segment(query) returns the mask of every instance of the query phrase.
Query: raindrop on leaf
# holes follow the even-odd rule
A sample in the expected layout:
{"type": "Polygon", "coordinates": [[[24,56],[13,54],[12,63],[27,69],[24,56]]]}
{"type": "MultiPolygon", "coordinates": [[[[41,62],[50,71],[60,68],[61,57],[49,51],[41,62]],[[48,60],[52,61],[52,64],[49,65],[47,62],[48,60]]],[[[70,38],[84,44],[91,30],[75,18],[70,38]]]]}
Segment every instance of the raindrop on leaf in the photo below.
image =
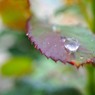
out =
{"type": "Polygon", "coordinates": [[[66,37],[61,37],[61,41],[64,42],[66,41],[66,37]]]}
{"type": "Polygon", "coordinates": [[[80,45],[78,41],[79,40],[77,40],[73,38],[66,38],[64,45],[66,49],[70,52],[76,52],[78,49],[80,45]]]}

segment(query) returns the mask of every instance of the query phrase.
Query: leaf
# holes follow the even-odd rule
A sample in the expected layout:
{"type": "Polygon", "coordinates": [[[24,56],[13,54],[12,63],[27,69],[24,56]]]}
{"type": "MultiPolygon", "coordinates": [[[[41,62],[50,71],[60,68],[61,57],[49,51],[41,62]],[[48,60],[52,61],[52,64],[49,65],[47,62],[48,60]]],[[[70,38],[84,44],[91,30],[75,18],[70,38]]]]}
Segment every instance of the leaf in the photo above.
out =
{"type": "Polygon", "coordinates": [[[12,58],[6,62],[5,63],[2,67],[1,69],[1,73],[5,76],[13,76],[17,77],[25,75],[30,73],[33,68],[32,69],[31,63],[31,59],[24,57],[15,57],[13,58],[12,58]]]}
{"type": "Polygon", "coordinates": [[[45,22],[38,21],[34,21],[31,26],[31,23],[29,23],[29,29],[27,35],[30,39],[30,41],[34,43],[36,48],[42,52],[42,54],[44,54],[47,58],[51,58],[56,61],[61,61],[63,63],[69,63],[78,67],[82,64],[87,63],[87,62],[90,63],[92,58],[95,57],[95,36],[86,28],[79,26],[63,26],[55,25],[56,27],[56,31],[52,29],[52,25],[48,24],[45,22]],[[66,49],[65,44],[66,43],[62,41],[62,37],[65,38],[72,38],[78,40],[79,44],[79,47],[77,51],[72,53],[66,49]]]}
{"type": "Polygon", "coordinates": [[[29,1],[27,0],[0,0],[0,14],[2,18],[5,25],[12,28],[19,29],[25,31],[27,27],[27,22],[29,19],[31,14],[30,11],[29,6],[30,8],[29,3],[29,1]]]}
{"type": "Polygon", "coordinates": [[[66,7],[62,7],[58,9],[55,13],[55,15],[59,15],[59,14],[67,11],[73,7],[74,6],[64,6],[66,7]]]}
{"type": "Polygon", "coordinates": [[[75,13],[79,14],[79,9],[77,5],[73,5],[69,6],[65,5],[61,7],[56,10],[55,15],[56,16],[64,13],[70,11],[77,12],[75,13]]]}

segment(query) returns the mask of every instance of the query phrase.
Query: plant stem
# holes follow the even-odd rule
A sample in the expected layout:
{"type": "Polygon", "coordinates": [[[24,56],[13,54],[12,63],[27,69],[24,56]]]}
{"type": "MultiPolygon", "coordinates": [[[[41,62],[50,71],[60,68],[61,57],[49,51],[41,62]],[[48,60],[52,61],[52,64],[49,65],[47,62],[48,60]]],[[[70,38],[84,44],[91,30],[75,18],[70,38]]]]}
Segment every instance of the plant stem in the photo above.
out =
{"type": "MultiPolygon", "coordinates": [[[[87,9],[87,1],[86,4],[81,0],[79,0],[78,3],[78,4],[80,8],[80,10],[88,26],[92,31],[93,29],[93,27],[92,18],[90,18],[89,13],[87,9]]],[[[94,32],[93,30],[92,32],[94,32]]]]}
{"type": "MultiPolygon", "coordinates": [[[[87,94],[88,95],[95,95],[95,67],[91,65],[92,66],[88,66],[86,67],[87,73],[87,79],[88,77],[87,82],[86,88],[87,92],[86,90],[87,94]]],[[[92,7],[92,11],[93,19],[92,17],[93,22],[92,23],[92,27],[90,28],[93,33],[95,33],[95,25],[94,27],[95,23],[95,2],[94,4],[95,0],[91,0],[90,2],[91,2],[92,7]]],[[[90,24],[89,22],[88,25],[90,24]]]]}
{"type": "Polygon", "coordinates": [[[95,34],[95,0],[92,0],[92,7],[93,19],[93,31],[95,34]]]}
{"type": "Polygon", "coordinates": [[[95,73],[95,68],[91,65],[92,66],[88,66],[86,67],[87,73],[87,79],[88,77],[87,81],[86,90],[87,95],[95,95],[95,75],[94,77],[95,73]]]}

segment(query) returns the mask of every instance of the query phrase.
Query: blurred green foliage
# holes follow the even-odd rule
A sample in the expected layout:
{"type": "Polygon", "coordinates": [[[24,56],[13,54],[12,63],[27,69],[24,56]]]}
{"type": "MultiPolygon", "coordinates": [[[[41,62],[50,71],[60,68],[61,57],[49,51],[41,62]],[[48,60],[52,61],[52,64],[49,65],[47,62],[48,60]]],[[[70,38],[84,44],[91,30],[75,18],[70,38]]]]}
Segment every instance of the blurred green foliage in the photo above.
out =
{"type": "Polygon", "coordinates": [[[10,90],[10,91],[2,93],[1,95],[82,95],[80,91],[79,90],[75,88],[65,87],[64,86],[58,89],[50,89],[52,90],[47,89],[37,88],[32,84],[30,84],[24,81],[16,80],[15,85],[15,87],[10,90]]]}
{"type": "Polygon", "coordinates": [[[39,60],[41,55],[40,52],[35,49],[33,43],[31,46],[31,44],[28,38],[27,38],[25,33],[20,34],[22,35],[16,35],[19,36],[15,43],[15,45],[9,48],[9,51],[14,57],[15,55],[20,56],[24,56],[22,55],[26,56],[30,57],[30,58],[38,60],[38,58],[39,60]]]}
{"type": "MultiPolygon", "coordinates": [[[[5,40],[9,34],[12,38],[11,40],[14,40],[15,38],[14,44],[11,45],[10,42],[11,41],[7,39],[10,45],[10,46],[7,47],[7,44],[6,46],[6,50],[11,54],[11,56],[8,60],[4,62],[1,69],[3,76],[9,77],[9,76],[13,78],[15,77],[14,82],[15,83],[13,87],[8,90],[4,91],[1,90],[1,91],[0,95],[60,95],[58,94],[63,95],[65,94],[70,95],[81,95],[80,91],[72,86],[71,87],[67,86],[61,81],[56,77],[55,76],[64,72],[64,77],[68,75],[69,71],[74,73],[76,71],[67,66],[69,68],[64,67],[63,69],[63,65],[64,64],[60,64],[62,65],[60,69],[60,65],[57,64],[51,60],[48,59],[43,56],[39,51],[35,49],[33,43],[32,46],[29,40],[23,32],[18,32],[10,29],[6,29],[8,30],[4,30],[1,34],[1,37],[4,37],[5,40]],[[30,74],[30,77],[28,77],[28,80],[24,81],[22,80],[27,78],[24,76],[24,78],[21,76],[25,75],[28,76],[27,74],[30,74]],[[19,81],[20,77],[22,79],[19,81]],[[58,74],[57,73],[57,72],[61,72],[58,74]],[[52,74],[54,74],[53,78],[52,75],[52,74]],[[62,88],[63,83],[64,85],[62,88]],[[32,69],[33,71],[33,72],[31,71],[32,69]],[[30,83],[29,81],[30,79],[30,83]]],[[[1,44],[6,44],[6,40],[4,43],[1,44]]],[[[71,85],[74,83],[69,84],[71,85]]],[[[70,81],[68,82],[70,83],[70,81]]]]}
{"type": "MultiPolygon", "coordinates": [[[[83,95],[81,94],[84,84],[85,86],[86,76],[87,75],[83,75],[83,76],[79,73],[76,72],[79,70],[75,70],[75,68],[69,66],[65,67],[66,66],[56,64],[52,61],[45,58],[39,51],[35,49],[33,43],[32,46],[24,31],[16,31],[8,28],[2,31],[0,29],[0,52],[8,52],[10,56],[11,55],[9,59],[3,63],[3,64],[0,68],[0,70],[3,76],[7,76],[9,78],[10,75],[12,79],[13,77],[13,87],[12,87],[8,90],[4,90],[4,92],[1,88],[5,85],[6,86],[7,84],[2,85],[1,83],[0,85],[0,95],[83,95]],[[27,78],[24,75],[28,76],[28,80],[24,81],[23,80],[27,78]],[[81,86],[81,93],[80,91],[78,87],[80,84],[81,86]],[[11,44],[12,42],[10,41],[13,41],[13,44],[11,44]],[[21,79],[21,76],[24,76],[24,78],[22,77],[21,79]],[[9,36],[9,39],[6,37],[9,36]],[[27,75],[30,74],[30,76],[27,75]]],[[[1,11],[3,12],[3,19],[5,23],[12,27],[16,28],[20,28],[21,30],[25,29],[26,21],[30,14],[29,9],[27,12],[29,13],[27,14],[26,11],[25,11],[18,10],[22,12],[19,15],[15,8],[13,10],[11,6],[10,9],[9,7],[10,11],[6,10],[8,8],[5,8],[6,12],[5,11],[1,11]],[[23,15],[23,11],[24,12],[26,13],[26,15],[23,15]],[[17,21],[15,20],[20,19],[17,23],[17,21]],[[14,20],[16,22],[14,23],[13,23],[14,20]],[[24,18],[24,22],[23,24],[23,20],[24,18]],[[19,22],[20,20],[21,22],[20,24],[19,22]],[[11,23],[10,21],[11,21],[13,22],[11,23]]],[[[87,88],[87,89],[90,93],[95,87],[91,84],[95,83],[95,82],[92,81],[95,81],[93,77],[95,76],[95,70],[91,67],[88,72],[89,82],[87,88]]],[[[73,9],[76,12],[78,10],[78,15],[81,15],[79,12],[78,6],[74,7],[60,7],[62,8],[58,10],[57,14],[58,14],[64,11],[68,11],[70,8],[70,13],[73,9]]],[[[93,14],[95,13],[95,8],[94,3],[93,3],[91,1],[95,2],[93,0],[89,0],[90,2],[94,5],[92,6],[91,6],[93,10],[93,14]]],[[[9,5],[7,3],[3,3],[5,7],[9,5]]],[[[95,18],[93,15],[93,22],[95,23],[95,18]]],[[[93,25],[93,30],[95,30],[94,23],[93,25]]],[[[4,1],[7,2],[7,0],[0,0],[0,1],[4,1]]],[[[89,95],[93,95],[95,94],[90,94],[89,92],[89,95]]],[[[23,0],[20,2],[25,1],[27,0],[23,0]]],[[[88,0],[84,0],[87,2],[88,0]]],[[[0,78],[1,80],[1,76],[0,74],[0,78]]],[[[80,7],[83,9],[85,8],[80,7]]],[[[0,8],[2,8],[1,5],[0,8]]],[[[81,72],[84,73],[84,72],[85,71],[81,72]]],[[[85,16],[85,11],[84,14],[85,16]]]]}
{"type": "Polygon", "coordinates": [[[6,62],[5,62],[1,69],[1,73],[5,76],[9,76],[20,77],[31,72],[32,72],[32,68],[33,68],[31,64],[31,59],[30,58],[22,57],[15,57],[10,59],[6,62]]]}

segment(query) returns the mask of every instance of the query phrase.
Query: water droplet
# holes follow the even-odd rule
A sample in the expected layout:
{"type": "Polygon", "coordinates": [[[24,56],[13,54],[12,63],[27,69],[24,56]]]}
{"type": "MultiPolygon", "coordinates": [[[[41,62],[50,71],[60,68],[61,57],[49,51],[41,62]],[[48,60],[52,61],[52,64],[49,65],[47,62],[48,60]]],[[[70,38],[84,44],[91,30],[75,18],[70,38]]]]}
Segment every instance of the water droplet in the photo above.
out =
{"type": "Polygon", "coordinates": [[[66,37],[61,37],[61,41],[64,42],[66,41],[66,37]]]}
{"type": "Polygon", "coordinates": [[[81,56],[80,59],[83,59],[83,56],[81,56]]]}
{"type": "Polygon", "coordinates": [[[30,35],[28,34],[27,32],[26,36],[30,35]]]}
{"type": "Polygon", "coordinates": [[[79,43],[78,40],[77,40],[73,38],[66,38],[65,43],[64,45],[67,50],[71,52],[76,52],[77,51],[79,47],[79,43]]]}

